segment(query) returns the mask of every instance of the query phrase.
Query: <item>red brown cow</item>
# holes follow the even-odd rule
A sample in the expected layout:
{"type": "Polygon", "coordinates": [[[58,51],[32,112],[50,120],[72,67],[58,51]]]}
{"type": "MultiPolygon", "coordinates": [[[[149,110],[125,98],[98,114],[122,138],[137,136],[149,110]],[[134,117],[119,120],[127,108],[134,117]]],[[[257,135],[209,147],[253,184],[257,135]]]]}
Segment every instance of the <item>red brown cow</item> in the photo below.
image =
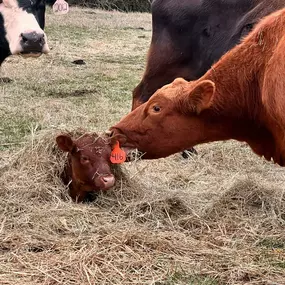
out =
{"type": "Polygon", "coordinates": [[[99,136],[93,133],[94,134],[84,134],[75,140],[68,134],[64,134],[57,136],[56,141],[59,148],[63,151],[68,153],[68,160],[62,177],[65,184],[69,186],[71,196],[73,200],[77,200],[78,202],[85,201],[92,198],[99,190],[107,190],[115,185],[115,178],[112,172],[110,157],[112,149],[112,141],[108,138],[99,136]]]}
{"type": "MultiPolygon", "coordinates": [[[[171,82],[178,77],[182,77],[188,81],[195,80],[202,76],[211,66],[215,62],[225,53],[239,43],[241,38],[248,34],[260,19],[269,14],[285,6],[284,0],[198,0],[182,0],[178,1],[170,0],[153,0],[151,5],[152,11],[152,38],[147,57],[147,62],[145,71],[142,80],[133,91],[133,97],[132,110],[148,100],[161,87],[171,82]]],[[[191,152],[196,153],[193,148],[183,153],[183,157],[187,158],[191,152]]]]}
{"type": "Polygon", "coordinates": [[[155,158],[164,157],[201,143],[223,140],[233,139],[247,142],[254,152],[268,160],[272,159],[282,167],[285,163],[285,70],[285,8],[268,16],[258,24],[254,30],[237,46],[225,55],[202,77],[196,81],[188,82],[183,79],[177,79],[172,83],[163,87],[154,94],[149,101],[130,113],[111,129],[112,133],[126,136],[121,141],[122,146],[138,149],[146,153],[145,158],[155,158]]]}

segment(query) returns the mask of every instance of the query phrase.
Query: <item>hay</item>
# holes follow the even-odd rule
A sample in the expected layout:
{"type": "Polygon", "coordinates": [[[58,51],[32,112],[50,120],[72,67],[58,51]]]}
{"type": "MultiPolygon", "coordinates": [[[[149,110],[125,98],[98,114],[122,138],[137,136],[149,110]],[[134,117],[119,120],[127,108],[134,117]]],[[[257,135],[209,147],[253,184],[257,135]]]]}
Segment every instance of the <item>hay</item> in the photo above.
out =
{"type": "Polygon", "coordinates": [[[49,131],[36,134],[2,171],[0,182],[4,186],[1,191],[2,224],[0,234],[1,262],[0,279],[7,284],[90,284],[190,284],[208,284],[208,279],[211,284],[258,284],[273,277],[276,282],[282,282],[284,275],[283,269],[268,264],[268,258],[278,264],[282,264],[276,256],[276,244],[284,244],[284,191],[278,188],[274,191],[251,180],[242,180],[233,184],[204,211],[198,214],[189,205],[183,194],[168,191],[164,193],[155,192],[131,179],[126,168],[116,168],[117,183],[113,190],[100,194],[96,202],[88,205],[73,203],[68,197],[66,189],[59,178],[67,156],[56,148],[54,139],[58,131],[49,131]],[[266,251],[266,259],[263,253],[269,244],[273,248],[266,251]],[[259,259],[259,267],[255,263],[255,259],[259,259]]]}
{"type": "Polygon", "coordinates": [[[1,189],[1,196],[8,199],[12,193],[8,190],[12,188],[14,193],[19,191],[19,195],[23,195],[23,199],[28,201],[35,199],[40,199],[41,202],[50,201],[56,202],[56,200],[61,199],[66,191],[63,186],[59,177],[63,170],[67,156],[61,152],[55,145],[55,133],[44,133],[36,137],[35,136],[11,159],[9,169],[2,174],[1,178],[5,183],[6,187],[1,189]]]}

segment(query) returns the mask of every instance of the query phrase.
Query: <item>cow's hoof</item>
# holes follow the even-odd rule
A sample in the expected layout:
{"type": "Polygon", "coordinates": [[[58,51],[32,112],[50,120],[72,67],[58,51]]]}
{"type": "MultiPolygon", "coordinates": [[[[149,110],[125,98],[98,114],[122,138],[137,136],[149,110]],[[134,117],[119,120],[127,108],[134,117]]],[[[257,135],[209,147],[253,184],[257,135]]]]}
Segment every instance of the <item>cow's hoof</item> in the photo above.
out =
{"type": "Polygon", "coordinates": [[[186,159],[187,159],[194,155],[197,155],[198,153],[194,148],[190,148],[192,149],[184,150],[182,153],[182,157],[186,159]]]}
{"type": "Polygon", "coordinates": [[[0,83],[9,83],[13,82],[13,80],[7,77],[3,77],[1,78],[0,79],[0,83]]]}

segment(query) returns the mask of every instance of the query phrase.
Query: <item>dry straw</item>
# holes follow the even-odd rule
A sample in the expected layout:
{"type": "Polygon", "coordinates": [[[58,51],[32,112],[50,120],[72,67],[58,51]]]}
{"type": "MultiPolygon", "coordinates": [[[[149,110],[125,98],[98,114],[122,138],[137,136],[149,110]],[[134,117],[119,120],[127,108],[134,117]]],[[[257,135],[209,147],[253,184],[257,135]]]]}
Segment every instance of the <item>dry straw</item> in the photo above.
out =
{"type": "MultiPolygon", "coordinates": [[[[184,193],[164,189],[163,193],[157,189],[147,187],[135,176],[131,178],[133,165],[117,169],[117,183],[114,189],[106,193],[101,193],[94,204],[75,204],[68,197],[66,189],[59,178],[67,156],[56,148],[54,139],[58,131],[49,131],[34,135],[25,146],[1,171],[1,184],[0,271],[1,284],[242,284],[270,284],[269,280],[274,280],[275,284],[284,284],[284,232],[285,202],[283,190],[279,188],[273,189],[268,185],[261,185],[255,181],[246,178],[235,182],[217,199],[205,209],[198,211],[188,203],[184,193]]],[[[136,160],[135,165],[141,163],[136,160]]]]}

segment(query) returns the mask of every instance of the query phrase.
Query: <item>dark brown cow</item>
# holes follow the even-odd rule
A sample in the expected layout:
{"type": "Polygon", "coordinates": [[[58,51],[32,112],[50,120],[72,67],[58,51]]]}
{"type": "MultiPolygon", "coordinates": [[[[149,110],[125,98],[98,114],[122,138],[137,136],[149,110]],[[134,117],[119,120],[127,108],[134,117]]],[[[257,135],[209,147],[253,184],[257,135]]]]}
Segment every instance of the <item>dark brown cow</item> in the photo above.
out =
{"type": "Polygon", "coordinates": [[[285,57],[285,8],[274,13],[262,20],[244,41],[225,55],[202,77],[196,81],[188,82],[183,79],[177,79],[172,83],[158,90],[151,99],[130,113],[111,129],[114,134],[124,135],[125,139],[120,141],[122,146],[138,149],[146,153],[145,158],[155,158],[164,157],[201,143],[223,140],[233,139],[247,142],[254,152],[268,160],[272,159],[282,167],[285,163],[285,57]]]}
{"type": "Polygon", "coordinates": [[[78,202],[85,201],[89,199],[100,190],[107,190],[115,185],[115,178],[112,172],[110,157],[112,149],[112,142],[109,138],[101,137],[94,133],[92,134],[84,134],[75,140],[68,134],[64,134],[57,136],[56,141],[59,148],[65,152],[68,152],[68,160],[62,177],[65,184],[69,186],[71,196],[73,200],[77,200],[78,202]]]}
{"type": "Polygon", "coordinates": [[[182,77],[187,81],[199,79],[211,66],[215,62],[226,52],[239,43],[240,39],[245,36],[260,19],[269,14],[285,6],[285,0],[182,0],[154,0],[152,3],[152,35],[151,44],[148,52],[146,68],[142,79],[133,92],[133,99],[132,110],[148,100],[156,90],[169,83],[178,77],[182,77]]]}

